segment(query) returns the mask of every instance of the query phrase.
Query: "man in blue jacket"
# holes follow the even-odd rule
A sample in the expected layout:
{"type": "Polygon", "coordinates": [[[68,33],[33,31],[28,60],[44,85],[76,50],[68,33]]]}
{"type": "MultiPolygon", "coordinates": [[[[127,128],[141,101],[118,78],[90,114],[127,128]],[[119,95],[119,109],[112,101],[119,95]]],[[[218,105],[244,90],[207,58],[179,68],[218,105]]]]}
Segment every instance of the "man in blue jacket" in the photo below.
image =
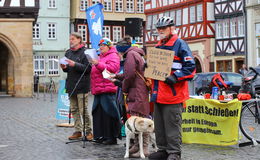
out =
{"type": "Polygon", "coordinates": [[[157,31],[159,35],[160,40],[156,46],[156,48],[170,50],[174,51],[174,57],[171,70],[171,73],[169,77],[166,77],[165,81],[153,80],[153,91],[151,97],[151,101],[155,102],[154,109],[154,118],[155,128],[156,142],[159,149],[158,151],[149,155],[149,160],[181,160],[181,148],[182,138],[181,131],[183,104],[189,98],[188,85],[188,80],[192,79],[195,73],[195,64],[194,59],[190,50],[186,42],[178,38],[175,28],[174,23],[172,18],[168,17],[162,17],[158,19],[156,25],[157,31]]]}

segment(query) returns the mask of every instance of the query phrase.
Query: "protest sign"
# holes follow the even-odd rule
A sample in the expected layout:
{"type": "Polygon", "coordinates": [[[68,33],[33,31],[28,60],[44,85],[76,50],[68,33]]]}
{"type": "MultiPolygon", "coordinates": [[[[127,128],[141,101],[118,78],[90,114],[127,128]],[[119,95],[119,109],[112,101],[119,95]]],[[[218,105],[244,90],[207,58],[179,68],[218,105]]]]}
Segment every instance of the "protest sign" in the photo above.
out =
{"type": "Polygon", "coordinates": [[[158,80],[164,81],[166,77],[170,75],[171,69],[173,62],[174,55],[174,51],[161,49],[149,47],[148,49],[147,47],[147,67],[145,70],[145,77],[146,77],[158,80]]]}
{"type": "Polygon", "coordinates": [[[242,106],[242,102],[236,99],[231,101],[227,103],[222,103],[217,100],[205,99],[190,99],[186,101],[186,107],[184,112],[182,115],[182,127],[183,143],[194,143],[203,144],[216,145],[223,146],[234,145],[238,143],[239,136],[238,134],[241,108],[242,106]]]}

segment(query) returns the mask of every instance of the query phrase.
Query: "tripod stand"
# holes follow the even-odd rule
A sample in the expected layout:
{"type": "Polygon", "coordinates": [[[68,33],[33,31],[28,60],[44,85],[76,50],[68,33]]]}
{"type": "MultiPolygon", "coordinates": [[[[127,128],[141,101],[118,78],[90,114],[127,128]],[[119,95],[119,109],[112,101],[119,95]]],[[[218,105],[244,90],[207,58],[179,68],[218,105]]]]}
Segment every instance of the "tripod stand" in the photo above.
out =
{"type": "MultiPolygon", "coordinates": [[[[89,140],[86,139],[86,127],[85,129],[86,121],[85,123],[86,119],[86,115],[85,117],[86,113],[85,98],[85,94],[87,93],[83,93],[83,103],[82,101],[83,105],[82,104],[83,108],[82,106],[83,110],[83,113],[81,114],[79,107],[78,107],[80,115],[81,123],[83,126],[83,131],[82,129],[83,135],[84,136],[80,139],[73,140],[68,142],[66,142],[66,144],[82,141],[83,143],[83,148],[85,148],[85,142],[89,140]]],[[[69,97],[69,99],[71,98],[76,89],[78,85],[85,73],[87,69],[90,64],[90,62],[86,67],[84,71],[79,79],[75,85],[75,86],[72,91],[69,97]]],[[[71,108],[70,107],[69,114],[69,124],[70,122],[71,108]]],[[[76,93],[76,97],[77,99],[77,95],[76,93]]]]}

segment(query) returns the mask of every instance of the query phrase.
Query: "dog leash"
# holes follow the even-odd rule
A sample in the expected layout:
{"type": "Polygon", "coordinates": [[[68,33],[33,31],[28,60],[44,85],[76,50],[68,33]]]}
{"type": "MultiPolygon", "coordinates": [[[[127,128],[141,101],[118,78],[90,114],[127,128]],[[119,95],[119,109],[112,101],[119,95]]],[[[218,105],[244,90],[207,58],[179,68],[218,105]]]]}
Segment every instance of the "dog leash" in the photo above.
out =
{"type": "Polygon", "coordinates": [[[128,104],[126,103],[127,99],[127,93],[123,93],[124,97],[124,102],[126,110],[127,112],[128,110],[128,104]]]}
{"type": "Polygon", "coordinates": [[[123,93],[124,97],[124,101],[126,112],[127,120],[131,115],[129,113],[127,101],[127,98],[128,94],[127,93],[123,93]]]}

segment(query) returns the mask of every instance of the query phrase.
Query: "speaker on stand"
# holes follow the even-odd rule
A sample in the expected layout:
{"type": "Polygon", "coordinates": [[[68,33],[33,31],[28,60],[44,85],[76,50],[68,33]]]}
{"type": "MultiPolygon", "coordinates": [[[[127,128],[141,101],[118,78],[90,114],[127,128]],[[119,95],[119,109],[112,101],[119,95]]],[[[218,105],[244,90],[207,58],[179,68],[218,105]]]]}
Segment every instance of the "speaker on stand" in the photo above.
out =
{"type": "Polygon", "coordinates": [[[143,31],[143,25],[142,27],[143,19],[141,18],[125,18],[125,35],[128,35],[134,38],[135,37],[140,37],[144,34],[142,33],[143,31]]]}

